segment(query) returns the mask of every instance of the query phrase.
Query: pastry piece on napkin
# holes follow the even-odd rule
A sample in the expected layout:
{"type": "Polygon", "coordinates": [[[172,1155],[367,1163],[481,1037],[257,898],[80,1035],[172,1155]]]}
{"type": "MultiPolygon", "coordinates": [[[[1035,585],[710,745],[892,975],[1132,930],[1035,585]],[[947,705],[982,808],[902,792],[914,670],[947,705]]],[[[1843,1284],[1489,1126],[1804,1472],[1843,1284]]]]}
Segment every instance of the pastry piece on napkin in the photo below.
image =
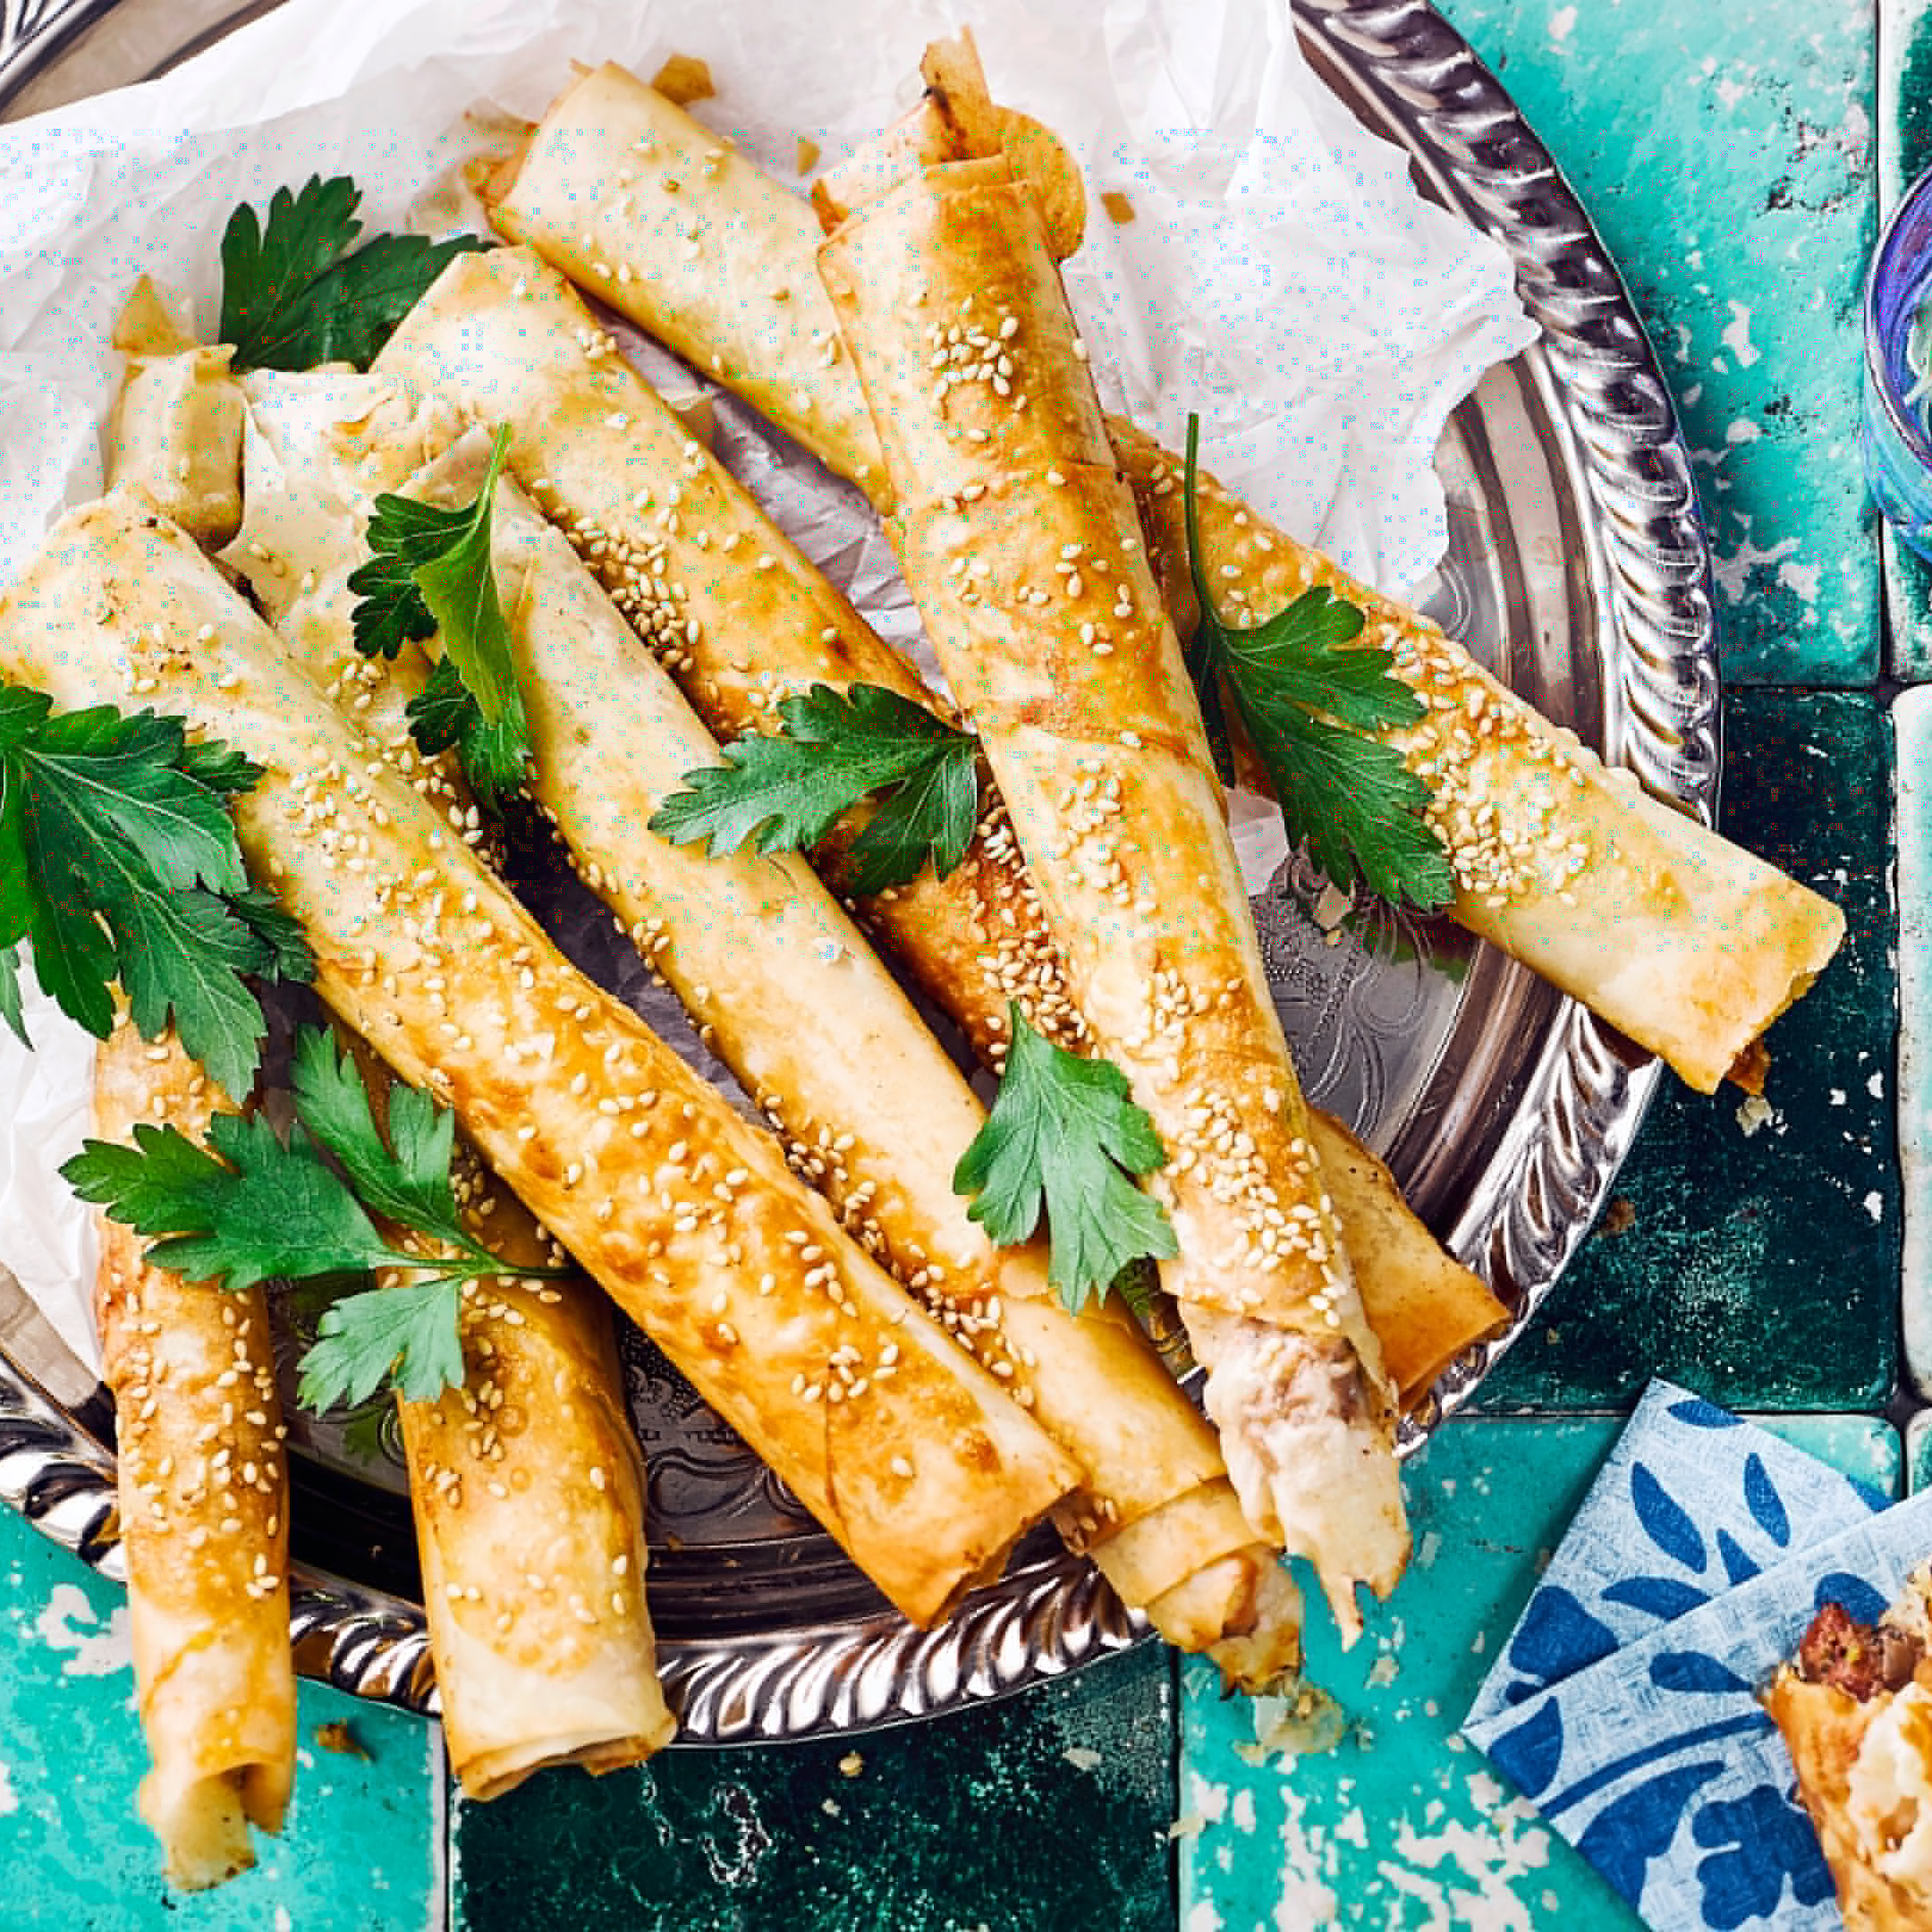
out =
{"type": "Polygon", "coordinates": [[[1595,1481],[1477,1696],[1464,1728],[1504,1716],[1510,1708],[1803,1548],[1888,1505],[1887,1496],[1669,1381],[1651,1382],[1595,1481]]]}
{"type": "MultiPolygon", "coordinates": [[[[1819,1539],[1583,1668],[1492,1715],[1466,1722],[1464,1731],[1653,1928],[1670,1932],[1767,1924],[1783,1932],[1824,1932],[1839,1925],[1831,1876],[1810,1826],[1792,1795],[1792,1767],[1759,1692],[1826,1601],[1840,1603],[1858,1620],[1874,1622],[1932,1543],[1932,1496],[1916,1497],[1819,1539]]],[[[1729,1487],[1719,1479],[1711,1503],[1693,1482],[1665,1499],[1678,1513],[1667,1532],[1689,1553],[1694,1537],[1714,1551],[1729,1503],[1729,1487]]],[[[1718,1582],[1723,1558],[1708,1563],[1718,1582]]]]}
{"type": "Polygon", "coordinates": [[[1765,1699],[1798,1772],[1799,1793],[1819,1834],[1846,1925],[1854,1932],[1903,1932],[1932,1922],[1932,1562],[1915,1571],[1904,1592],[1875,1624],[1860,1620],[1835,1598],[1824,1601],[1791,1662],[1779,1670],[1765,1699]]]}

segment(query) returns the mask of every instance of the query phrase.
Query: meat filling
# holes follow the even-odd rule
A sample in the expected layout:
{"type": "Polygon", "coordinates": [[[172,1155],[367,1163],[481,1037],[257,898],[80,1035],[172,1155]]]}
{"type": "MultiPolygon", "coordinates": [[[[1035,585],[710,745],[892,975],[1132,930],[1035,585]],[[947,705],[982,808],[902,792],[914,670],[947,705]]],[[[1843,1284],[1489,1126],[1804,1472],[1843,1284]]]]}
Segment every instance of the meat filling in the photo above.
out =
{"type": "Polygon", "coordinates": [[[1925,1651],[1921,1640],[1911,1632],[1885,1624],[1874,1626],[1858,1623],[1841,1604],[1827,1602],[1821,1606],[1800,1644],[1797,1660],[1798,1674],[1808,1682],[1832,1684],[1862,1704],[1881,1690],[1895,1691],[1911,1681],[1925,1651]]]}

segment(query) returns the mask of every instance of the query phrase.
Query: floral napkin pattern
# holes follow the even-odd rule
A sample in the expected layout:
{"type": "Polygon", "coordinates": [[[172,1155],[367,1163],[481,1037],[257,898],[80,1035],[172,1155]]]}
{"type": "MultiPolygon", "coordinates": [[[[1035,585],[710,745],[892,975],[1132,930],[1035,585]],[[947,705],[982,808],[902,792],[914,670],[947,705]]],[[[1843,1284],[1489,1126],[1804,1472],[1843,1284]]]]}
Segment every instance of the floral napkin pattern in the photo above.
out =
{"type": "Polygon", "coordinates": [[[1801,1932],[1840,1926],[1831,1880],[1809,1824],[1794,1800],[1792,1765],[1756,1694],[1826,1600],[1837,1600],[1862,1621],[1876,1618],[1932,1549],[1932,1493],[1899,1505],[1682,1389],[1658,1382],[1647,1393],[1482,1688],[1462,1729],[1658,1932],[1735,1932],[1742,1927],[1801,1932]]]}

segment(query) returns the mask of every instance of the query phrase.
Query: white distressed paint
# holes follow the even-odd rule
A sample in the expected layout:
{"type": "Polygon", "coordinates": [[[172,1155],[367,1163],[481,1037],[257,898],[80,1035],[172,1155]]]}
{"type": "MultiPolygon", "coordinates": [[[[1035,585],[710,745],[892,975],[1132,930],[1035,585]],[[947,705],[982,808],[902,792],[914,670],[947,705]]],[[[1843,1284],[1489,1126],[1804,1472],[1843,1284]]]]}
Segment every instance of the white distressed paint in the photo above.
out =
{"type": "Polygon", "coordinates": [[[1730,300],[1727,303],[1732,319],[1721,335],[1721,340],[1735,357],[1740,367],[1749,369],[1761,359],[1760,352],[1752,343],[1750,337],[1751,309],[1747,305],[1730,300]]]}
{"type": "Polygon", "coordinates": [[[52,1649],[75,1653],[62,1665],[64,1676],[104,1676],[131,1667],[132,1653],[126,1606],[115,1606],[104,1630],[80,1628],[98,1623],[97,1614],[84,1590],[71,1583],[55,1584],[47,1605],[35,1621],[34,1630],[52,1649]]]}

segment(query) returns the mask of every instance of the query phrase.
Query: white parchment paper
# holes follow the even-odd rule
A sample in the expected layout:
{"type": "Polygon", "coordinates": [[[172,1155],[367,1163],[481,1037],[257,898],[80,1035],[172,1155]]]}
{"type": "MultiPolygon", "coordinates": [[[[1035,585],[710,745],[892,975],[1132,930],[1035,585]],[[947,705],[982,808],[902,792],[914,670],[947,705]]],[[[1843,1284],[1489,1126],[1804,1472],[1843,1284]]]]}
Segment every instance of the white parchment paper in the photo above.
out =
{"type": "MultiPolygon", "coordinates": [[[[506,145],[504,115],[535,118],[579,63],[614,59],[648,76],[674,52],[706,59],[719,92],[695,111],[786,180],[803,133],[833,162],[911,102],[925,42],[970,24],[996,95],[1053,126],[1081,161],[1094,204],[1087,242],[1066,275],[1105,392],[1176,447],[1191,409],[1201,412],[1210,464],[1275,520],[1378,586],[1401,592],[1428,574],[1445,546],[1445,504],[1429,462],[1445,416],[1487,368],[1532,340],[1502,251],[1416,195],[1401,151],[1366,134],[1305,66],[1283,0],[294,0],[165,78],[0,131],[0,580],[13,576],[62,508],[99,491],[101,428],[119,373],[109,335],[133,279],[144,272],[190,301],[198,326],[212,336],[219,309],[218,239],[232,208],[318,174],[355,177],[368,228],[478,226],[453,188],[464,159],[506,145]],[[1102,191],[1124,192],[1136,218],[1117,225],[1100,211],[1102,191]]],[[[0,1036],[0,1257],[90,1361],[91,1229],[55,1172],[86,1131],[90,1045],[43,1001],[31,1010],[37,1056],[0,1036]]],[[[909,642],[917,628],[889,560],[856,496],[729,409],[721,411],[720,452],[886,634],[909,642]]],[[[1278,819],[1259,812],[1237,826],[1250,869],[1264,878],[1281,852],[1278,819]]]]}

